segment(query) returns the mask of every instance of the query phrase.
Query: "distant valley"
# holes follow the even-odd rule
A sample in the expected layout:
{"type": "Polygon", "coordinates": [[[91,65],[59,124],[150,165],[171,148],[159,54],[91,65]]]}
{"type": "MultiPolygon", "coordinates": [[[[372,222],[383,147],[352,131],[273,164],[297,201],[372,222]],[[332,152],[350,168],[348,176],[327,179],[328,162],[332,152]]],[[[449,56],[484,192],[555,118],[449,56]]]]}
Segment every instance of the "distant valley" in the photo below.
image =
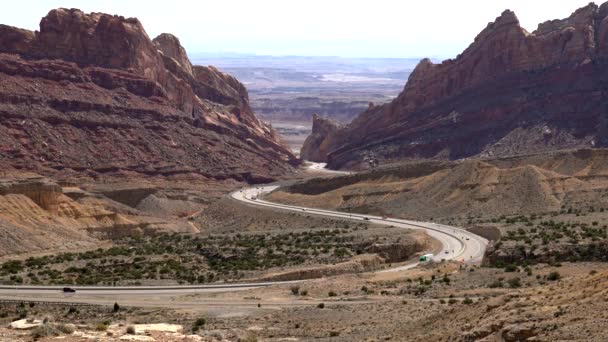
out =
{"type": "Polygon", "coordinates": [[[360,113],[367,109],[370,103],[381,104],[391,101],[403,89],[403,85],[419,61],[419,58],[343,58],[339,57],[265,56],[241,54],[191,54],[191,58],[196,65],[214,65],[237,78],[248,87],[252,109],[263,120],[270,123],[281,135],[294,152],[298,153],[305,138],[310,134],[313,114],[317,114],[345,123],[349,122],[360,113]]]}

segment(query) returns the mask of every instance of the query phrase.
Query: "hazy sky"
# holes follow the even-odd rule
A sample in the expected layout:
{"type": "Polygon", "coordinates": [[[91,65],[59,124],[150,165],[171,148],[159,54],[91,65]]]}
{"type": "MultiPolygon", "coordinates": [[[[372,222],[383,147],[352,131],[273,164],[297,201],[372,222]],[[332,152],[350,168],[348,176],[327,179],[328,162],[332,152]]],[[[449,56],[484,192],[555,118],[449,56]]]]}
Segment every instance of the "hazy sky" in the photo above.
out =
{"type": "Polygon", "coordinates": [[[450,57],[459,53],[471,43],[477,33],[507,8],[515,11],[523,27],[532,32],[539,22],[567,16],[576,9],[587,4],[589,0],[399,0],[213,0],[182,1],[172,0],[13,0],[4,4],[0,16],[0,23],[30,29],[37,29],[40,20],[50,9],[60,7],[79,8],[86,12],[102,12],[140,18],[151,38],[163,32],[174,33],[191,54],[198,52],[236,52],[279,55],[320,55],[368,57],[450,57]]]}

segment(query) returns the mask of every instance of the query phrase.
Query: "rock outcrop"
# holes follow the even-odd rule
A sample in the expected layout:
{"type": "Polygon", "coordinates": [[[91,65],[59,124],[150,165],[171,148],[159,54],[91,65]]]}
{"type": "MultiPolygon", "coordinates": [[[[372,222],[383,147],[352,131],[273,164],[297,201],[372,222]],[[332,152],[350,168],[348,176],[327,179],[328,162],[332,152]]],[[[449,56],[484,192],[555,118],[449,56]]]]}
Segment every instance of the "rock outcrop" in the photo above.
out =
{"type": "Polygon", "coordinates": [[[328,149],[331,145],[331,138],[338,130],[341,126],[333,120],[314,114],[313,119],[312,132],[306,139],[300,153],[302,159],[315,162],[324,162],[325,160],[324,156],[328,155],[328,149]]]}
{"type": "Polygon", "coordinates": [[[42,19],[39,33],[0,25],[0,165],[47,174],[59,179],[76,176],[91,177],[153,175],[177,177],[196,177],[245,181],[271,180],[288,171],[296,159],[288,148],[281,143],[275,131],[256,117],[250,108],[247,90],[238,80],[212,67],[193,66],[177,38],[169,34],[163,34],[151,41],[139,20],[98,13],[86,14],[76,9],[55,9],[42,19]]]}
{"type": "Polygon", "coordinates": [[[410,76],[402,93],[390,103],[380,106],[372,106],[344,128],[313,139],[303,148],[312,149],[319,145],[317,159],[327,161],[332,168],[356,167],[366,154],[373,153],[382,159],[436,158],[455,159],[473,156],[506,155],[539,152],[564,148],[607,146],[608,108],[606,103],[608,70],[608,3],[598,6],[592,3],[573,13],[569,18],[541,23],[536,31],[530,33],[521,27],[515,14],[508,10],[485,28],[465,51],[454,59],[435,64],[428,59],[422,60],[410,76]]]}

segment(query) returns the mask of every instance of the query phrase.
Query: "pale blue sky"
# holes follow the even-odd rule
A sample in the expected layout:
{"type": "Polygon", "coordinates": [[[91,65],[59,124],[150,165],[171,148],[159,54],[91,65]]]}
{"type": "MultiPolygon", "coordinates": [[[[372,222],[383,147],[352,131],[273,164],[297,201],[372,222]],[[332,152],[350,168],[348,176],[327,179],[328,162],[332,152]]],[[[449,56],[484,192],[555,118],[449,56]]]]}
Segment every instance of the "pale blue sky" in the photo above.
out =
{"type": "Polygon", "coordinates": [[[515,11],[524,27],[532,32],[539,22],[567,16],[576,9],[587,4],[589,0],[434,0],[419,1],[397,0],[310,0],[302,1],[280,0],[204,0],[192,1],[94,0],[15,0],[4,4],[0,16],[0,23],[30,29],[37,29],[39,21],[50,9],[60,7],[79,8],[87,12],[95,11],[140,18],[151,38],[163,32],[174,33],[190,53],[203,52],[235,52],[280,55],[326,55],[353,57],[450,57],[462,51],[486,25],[507,8],[515,11]]]}

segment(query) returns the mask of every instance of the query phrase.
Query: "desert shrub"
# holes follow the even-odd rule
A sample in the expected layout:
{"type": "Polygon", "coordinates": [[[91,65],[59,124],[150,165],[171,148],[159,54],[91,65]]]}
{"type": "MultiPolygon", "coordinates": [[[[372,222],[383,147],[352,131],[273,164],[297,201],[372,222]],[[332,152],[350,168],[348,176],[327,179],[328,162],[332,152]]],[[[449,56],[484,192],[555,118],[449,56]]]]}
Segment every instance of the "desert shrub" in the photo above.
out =
{"type": "Polygon", "coordinates": [[[0,269],[4,272],[14,274],[19,272],[23,270],[23,265],[22,261],[18,260],[13,260],[3,263],[0,269]]]}
{"type": "Polygon", "coordinates": [[[555,271],[553,272],[552,272],[547,276],[547,280],[552,281],[556,281],[560,279],[561,277],[560,273],[555,271]]]}
{"type": "Polygon", "coordinates": [[[103,323],[100,323],[96,325],[95,330],[100,331],[106,331],[108,329],[108,325],[107,325],[103,323]]]}
{"type": "Polygon", "coordinates": [[[502,282],[500,280],[496,280],[494,281],[490,284],[489,285],[490,288],[499,288],[503,286],[502,282]]]}
{"type": "Polygon", "coordinates": [[[56,326],[57,330],[64,334],[68,335],[73,333],[74,331],[74,330],[73,326],[64,324],[60,324],[56,326]]]}
{"type": "Polygon", "coordinates": [[[467,297],[463,300],[463,302],[461,303],[469,305],[473,303],[473,300],[467,297]]]}
{"type": "Polygon", "coordinates": [[[336,337],[340,335],[341,334],[337,331],[330,331],[329,336],[332,337],[336,337]]]}
{"type": "Polygon", "coordinates": [[[294,295],[298,295],[300,291],[300,287],[298,286],[292,286],[290,289],[292,294],[294,295]]]}
{"type": "Polygon", "coordinates": [[[37,340],[42,338],[54,336],[58,336],[59,332],[56,328],[51,325],[47,324],[43,324],[43,325],[38,326],[33,329],[31,335],[34,340],[37,340]]]}
{"type": "Polygon", "coordinates": [[[517,288],[521,287],[521,282],[520,278],[515,277],[517,278],[508,279],[508,283],[511,288],[517,288]]]}
{"type": "Polygon", "coordinates": [[[337,293],[333,291],[329,291],[328,294],[329,297],[333,297],[337,296],[337,293]]]}
{"type": "Polygon", "coordinates": [[[300,293],[300,295],[305,296],[309,295],[308,294],[308,290],[301,290],[300,293]]]}
{"type": "Polygon", "coordinates": [[[199,327],[204,326],[206,323],[206,319],[202,317],[198,318],[194,323],[194,326],[198,326],[199,327]]]}
{"type": "Polygon", "coordinates": [[[325,304],[323,303],[319,303],[317,306],[317,308],[323,309],[325,306],[325,304]]]}

